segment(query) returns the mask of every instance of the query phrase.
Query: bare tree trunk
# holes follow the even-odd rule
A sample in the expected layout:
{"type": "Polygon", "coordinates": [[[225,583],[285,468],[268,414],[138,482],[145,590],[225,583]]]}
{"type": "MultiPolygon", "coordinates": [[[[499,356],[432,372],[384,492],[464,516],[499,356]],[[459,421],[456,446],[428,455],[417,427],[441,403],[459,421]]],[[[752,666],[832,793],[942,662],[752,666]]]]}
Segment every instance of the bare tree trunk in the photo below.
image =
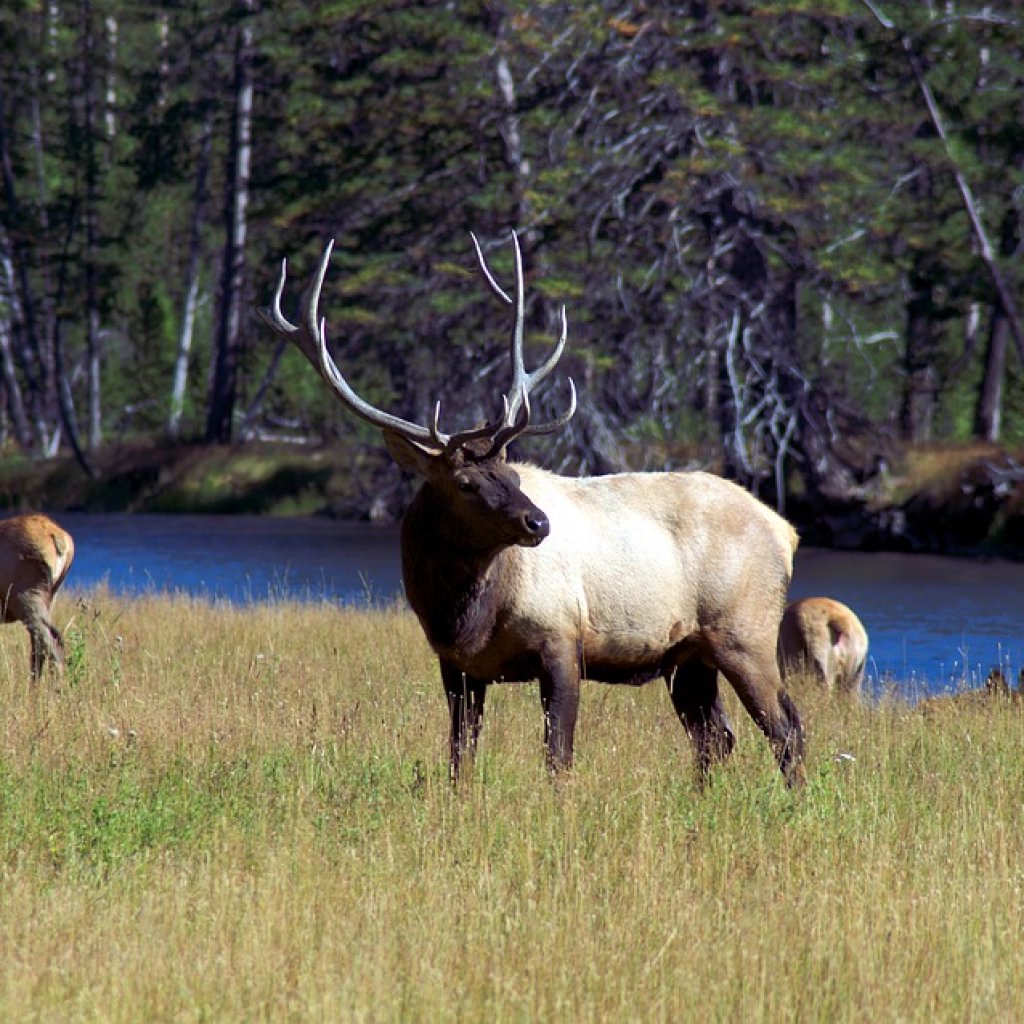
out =
{"type": "Polygon", "coordinates": [[[282,358],[289,344],[287,339],[282,338],[278,342],[267,368],[245,413],[240,429],[241,440],[246,440],[250,437],[253,423],[259,411],[261,405],[274,380],[282,358]]]}
{"type": "Polygon", "coordinates": [[[115,74],[118,38],[118,23],[115,17],[111,15],[107,15],[104,20],[106,32],[107,53],[106,84],[104,103],[104,119],[107,139],[109,143],[113,143],[116,132],[116,111],[117,99],[115,74]]]}
{"type": "Polygon", "coordinates": [[[97,209],[97,180],[98,174],[96,148],[97,125],[94,69],[96,61],[96,45],[93,28],[94,19],[91,0],[83,0],[81,7],[83,40],[82,84],[85,189],[84,204],[85,250],[84,254],[88,413],[87,443],[90,450],[96,450],[102,442],[101,364],[100,320],[97,263],[98,240],[97,209]]]}
{"type": "MultiPolygon", "coordinates": [[[[80,443],[69,374],[64,364],[61,318],[56,316],[53,328],[53,346],[54,376],[60,421],[74,456],[79,465],[90,478],[96,478],[97,474],[80,443]]],[[[67,229],[62,256],[59,265],[55,306],[58,310],[62,308],[66,288],[70,249],[77,221],[75,213],[72,209],[67,216],[67,229]]],[[[59,437],[59,429],[54,432],[54,438],[59,437]]]]}
{"type": "Polygon", "coordinates": [[[255,0],[240,0],[237,10],[240,17],[236,32],[233,132],[226,199],[227,234],[222,265],[219,313],[215,344],[206,435],[208,442],[229,443],[232,437],[232,423],[237,393],[237,374],[240,333],[251,151],[251,122],[253,98],[253,83],[251,70],[253,33],[249,19],[255,8],[255,0]]]}
{"type": "MultiPolygon", "coordinates": [[[[54,434],[59,434],[59,415],[54,370],[54,356],[53,349],[54,327],[57,313],[53,301],[53,272],[50,264],[47,260],[39,269],[41,284],[39,338],[43,400],[48,420],[58,420],[52,427],[54,434]]],[[[37,69],[33,68],[35,86],[31,103],[32,143],[35,160],[36,194],[39,228],[43,237],[50,237],[49,198],[45,170],[45,149],[41,106],[39,101],[38,76],[37,69]]],[[[48,450],[53,448],[53,437],[47,445],[48,450]]]]}
{"type": "MultiPolygon", "coordinates": [[[[100,323],[99,313],[96,303],[95,268],[86,272],[87,318],[87,342],[88,448],[94,451],[102,444],[101,390],[100,323]]],[[[87,238],[90,233],[87,228],[87,238]]],[[[64,382],[59,382],[62,387],[64,382]]]]}
{"type": "Polygon", "coordinates": [[[169,45],[170,31],[169,16],[166,10],[162,10],[155,13],[159,42],[158,58],[159,84],[156,103],[158,108],[162,110],[166,107],[168,98],[170,74],[169,45]]]}
{"type": "MultiPolygon", "coordinates": [[[[528,187],[531,171],[530,163],[525,155],[521,132],[516,85],[508,58],[510,17],[501,4],[488,7],[490,27],[495,39],[495,54],[494,73],[503,112],[497,126],[503,142],[505,161],[512,176],[512,187],[515,203],[513,214],[513,226],[522,233],[527,231],[531,215],[528,187]]],[[[536,239],[524,238],[528,245],[536,239]]]]}
{"type": "MultiPolygon", "coordinates": [[[[59,64],[57,37],[60,12],[56,2],[49,2],[34,16],[42,20],[41,31],[45,44],[40,55],[30,66],[31,86],[28,100],[35,189],[35,206],[38,225],[35,245],[51,237],[50,198],[46,170],[46,138],[43,125],[43,99],[54,93],[57,80],[55,69],[59,64]]],[[[46,430],[51,436],[39,435],[45,451],[54,453],[60,445],[60,416],[54,368],[54,335],[57,312],[54,297],[55,292],[53,260],[42,260],[37,268],[38,281],[38,338],[42,403],[46,418],[46,430]]]]}
{"type": "Polygon", "coordinates": [[[63,351],[60,320],[55,324],[54,347],[55,370],[58,390],[57,394],[61,421],[77,463],[89,477],[95,479],[97,474],[80,443],[75,418],[74,407],[69,378],[63,360],[63,351]]]}
{"type": "Polygon", "coordinates": [[[937,348],[934,313],[933,289],[928,273],[924,271],[911,273],[910,295],[907,305],[907,335],[904,361],[906,376],[901,412],[901,432],[905,439],[915,443],[931,440],[934,414],[938,398],[939,376],[936,364],[937,348]]]}
{"type": "MultiPolygon", "coordinates": [[[[942,142],[978,246],[980,257],[989,274],[1020,357],[1024,360],[1024,330],[1013,293],[999,266],[973,194],[948,135],[940,109],[925,76],[919,59],[909,35],[901,33],[900,44],[907,58],[935,130],[942,142]]],[[[896,30],[895,23],[884,14],[874,0],[863,1],[884,28],[896,30]]]]}
{"type": "Polygon", "coordinates": [[[999,441],[1001,433],[1001,409],[1008,344],[1010,335],[1008,319],[1001,305],[997,303],[992,310],[984,373],[975,413],[975,433],[977,437],[990,442],[999,441]]]}
{"type": "Polygon", "coordinates": [[[195,316],[198,303],[199,283],[202,252],[202,231],[205,209],[206,187],[212,140],[212,118],[208,111],[203,122],[193,198],[192,213],[189,235],[189,251],[184,299],[168,418],[166,428],[168,436],[175,439],[180,436],[180,424],[183,413],[189,361],[192,346],[195,316]]]}
{"type": "Polygon", "coordinates": [[[496,63],[496,77],[506,114],[502,119],[500,130],[504,143],[506,159],[513,174],[514,191],[516,202],[515,219],[517,228],[526,229],[530,218],[530,207],[527,191],[527,185],[530,173],[530,164],[524,154],[520,130],[515,85],[507,56],[500,48],[496,63]]]}
{"type": "MultiPolygon", "coordinates": [[[[997,296],[992,308],[984,372],[975,413],[975,435],[987,441],[999,441],[1001,434],[1001,413],[1009,343],[1012,332],[1012,318],[1008,313],[1001,297],[997,296]]],[[[1020,245],[1020,223],[1016,209],[1012,208],[1004,216],[1000,231],[1000,256],[1009,260],[1018,252],[1020,245]]]]}
{"type": "Polygon", "coordinates": [[[1019,355],[1024,359],[1024,331],[1013,294],[999,266],[971,189],[957,161],[936,103],[915,55],[910,48],[909,40],[904,36],[903,45],[908,54],[920,89],[928,107],[933,124],[943,142],[966,211],[979,247],[979,254],[990,276],[1004,314],[1007,326],[1015,341],[1019,355]]]}
{"type": "MultiPolygon", "coordinates": [[[[5,282],[12,314],[12,328],[14,335],[15,349],[27,391],[29,418],[36,433],[35,443],[42,449],[46,435],[44,362],[41,356],[34,298],[28,275],[28,255],[18,233],[9,239],[4,231],[0,241],[0,255],[3,259],[5,282]]],[[[7,218],[16,225],[22,215],[15,185],[15,177],[6,120],[6,103],[2,80],[0,80],[0,172],[2,176],[7,218]]]]}
{"type": "Polygon", "coordinates": [[[8,319],[0,317],[0,369],[2,376],[6,411],[9,415],[14,434],[19,446],[26,451],[32,451],[34,437],[26,413],[22,394],[15,370],[15,364],[12,351],[8,319]]]}

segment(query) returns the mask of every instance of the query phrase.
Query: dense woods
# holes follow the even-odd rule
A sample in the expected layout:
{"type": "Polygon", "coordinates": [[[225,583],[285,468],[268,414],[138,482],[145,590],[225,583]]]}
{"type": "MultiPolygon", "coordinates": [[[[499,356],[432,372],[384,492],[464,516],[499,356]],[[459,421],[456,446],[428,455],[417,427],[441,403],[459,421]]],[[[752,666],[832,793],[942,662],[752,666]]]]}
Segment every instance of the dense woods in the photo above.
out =
{"type": "Polygon", "coordinates": [[[339,409],[303,360],[271,336],[252,311],[270,296],[282,256],[290,260],[289,313],[327,238],[338,240],[323,299],[335,359],[371,402],[424,423],[439,396],[456,427],[492,413],[506,377],[506,315],[475,279],[469,231],[479,235],[498,274],[510,272],[509,230],[520,230],[528,266],[530,346],[548,344],[561,302],[568,306],[570,346],[564,364],[579,384],[580,411],[563,435],[536,443],[547,465],[582,472],[713,462],[772,501],[869,488],[896,443],[975,438],[1024,442],[1020,257],[1024,178],[1024,21],[1014,3],[809,0],[799,3],[401,2],[274,5],[251,1],[157,4],[104,0],[13,0],[0,10],[0,362],[0,443],[41,458],[69,448],[88,472],[95,452],[110,441],[172,439],[235,443],[264,436],[314,441],[374,435],[339,409]]]}

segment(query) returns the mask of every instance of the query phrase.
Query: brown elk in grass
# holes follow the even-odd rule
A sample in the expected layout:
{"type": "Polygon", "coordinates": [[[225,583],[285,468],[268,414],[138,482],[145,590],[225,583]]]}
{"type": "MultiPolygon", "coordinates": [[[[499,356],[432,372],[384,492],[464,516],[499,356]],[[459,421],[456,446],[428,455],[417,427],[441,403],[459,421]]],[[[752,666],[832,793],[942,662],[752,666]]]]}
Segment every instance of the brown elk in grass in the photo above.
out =
{"type": "Polygon", "coordinates": [[[509,297],[493,278],[474,236],[478,266],[491,291],[515,309],[511,338],[512,383],[500,414],[486,425],[447,435],[439,429],[440,402],[428,427],[410,422],[371,406],[354,392],[328,353],[325,321],[318,318],[319,298],[334,243],[329,244],[302,301],[298,326],[287,322],[279,308],[287,274],[284,262],[271,308],[259,311],[271,327],[300,348],[344,406],[383,431],[385,445],[397,464],[424,479],[402,522],[401,551],[405,592],[438,659],[450,715],[450,766],[455,779],[464,753],[476,748],[488,685],[494,682],[539,680],[548,761],[554,769],[571,766],[581,680],[636,684],[663,677],[676,712],[693,742],[701,772],[730,753],[735,739],[719,694],[718,671],[725,675],[772,747],[788,784],[803,782],[803,732],[798,713],[782,687],[775,647],[798,537],[788,523],[735,484],[705,473],[629,473],[593,478],[566,478],[529,464],[507,462],[506,450],[511,441],[564,427],[576,409],[573,382],[567,412],[549,423],[532,423],[530,395],[559,360],[567,337],[564,308],[561,335],[551,355],[531,373],[523,366],[524,290],[520,247],[514,235],[516,295],[509,297]]]}
{"type": "Polygon", "coordinates": [[[28,630],[31,646],[31,675],[34,681],[39,679],[47,659],[59,668],[63,664],[63,644],[61,635],[51,621],[50,613],[53,600],[66,577],[74,557],[74,544],[71,535],[45,515],[27,514],[0,520],[0,621],[5,623],[22,622],[28,630]]]}
{"type": "Polygon", "coordinates": [[[859,618],[848,606],[829,598],[811,597],[792,602],[786,609],[780,626],[778,647],[780,664],[784,677],[792,672],[805,671],[826,689],[849,695],[858,695],[862,685],[868,650],[868,636],[859,618]]]}
{"type": "Polygon", "coordinates": [[[1002,667],[996,666],[991,669],[986,678],[983,686],[964,690],[956,693],[946,693],[922,699],[916,705],[917,710],[928,716],[940,716],[944,714],[959,714],[964,710],[972,708],[981,711],[995,711],[1001,708],[1020,709],[1024,700],[1024,669],[1020,670],[1017,689],[1013,689],[1007,676],[1002,667]]]}

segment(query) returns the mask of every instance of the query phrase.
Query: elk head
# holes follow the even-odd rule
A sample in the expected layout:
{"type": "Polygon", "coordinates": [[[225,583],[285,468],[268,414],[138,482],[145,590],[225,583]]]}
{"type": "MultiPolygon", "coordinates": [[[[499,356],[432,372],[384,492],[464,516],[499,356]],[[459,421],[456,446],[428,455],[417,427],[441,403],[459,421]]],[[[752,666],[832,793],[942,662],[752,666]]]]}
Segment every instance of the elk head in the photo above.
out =
{"type": "Polygon", "coordinates": [[[440,429],[441,402],[436,402],[430,426],[416,424],[372,406],[354,391],[328,352],[325,318],[318,316],[320,295],[333,248],[333,240],[325,247],[318,269],[301,300],[298,325],[291,323],[282,315],[280,303],[286,281],[286,260],[282,264],[271,306],[258,311],[276,333],[294,342],[345,407],[382,431],[386,447],[399,466],[420,476],[435,490],[456,521],[467,544],[476,547],[512,545],[536,546],[549,534],[548,517],[521,491],[518,473],[506,460],[506,447],[517,438],[552,433],[567,424],[576,409],[575,385],[569,377],[570,401],[567,410],[554,420],[542,423],[531,423],[530,394],[557,364],[566,344],[567,326],[564,306],[561,311],[561,334],[550,356],[532,372],[526,372],[523,353],[524,319],[524,291],[522,257],[517,235],[512,233],[515,257],[515,294],[513,299],[500,287],[488,267],[477,238],[472,236],[478,267],[488,287],[502,302],[515,308],[509,348],[514,380],[502,400],[502,412],[486,424],[448,434],[440,429]]]}

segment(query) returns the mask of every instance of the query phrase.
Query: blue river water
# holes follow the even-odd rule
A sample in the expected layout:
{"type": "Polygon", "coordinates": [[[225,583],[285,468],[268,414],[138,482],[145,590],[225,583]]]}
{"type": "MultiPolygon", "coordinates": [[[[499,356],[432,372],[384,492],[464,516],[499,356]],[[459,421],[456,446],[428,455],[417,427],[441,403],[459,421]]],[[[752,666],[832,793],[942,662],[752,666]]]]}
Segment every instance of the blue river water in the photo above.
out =
{"type": "MultiPolygon", "coordinates": [[[[85,590],[103,582],[115,592],[132,595],[152,591],[180,591],[206,598],[240,603],[288,598],[334,601],[347,604],[388,603],[402,596],[397,528],[313,518],[276,519],[240,516],[182,516],[63,514],[56,517],[76,540],[76,558],[67,587],[85,590]]],[[[871,637],[867,684],[877,690],[895,682],[916,692],[934,692],[966,685],[979,685],[993,664],[1007,666],[1015,680],[1024,660],[1024,564],[885,553],[839,552],[801,547],[797,557],[790,597],[829,596],[846,603],[858,613],[871,637]]]]}

